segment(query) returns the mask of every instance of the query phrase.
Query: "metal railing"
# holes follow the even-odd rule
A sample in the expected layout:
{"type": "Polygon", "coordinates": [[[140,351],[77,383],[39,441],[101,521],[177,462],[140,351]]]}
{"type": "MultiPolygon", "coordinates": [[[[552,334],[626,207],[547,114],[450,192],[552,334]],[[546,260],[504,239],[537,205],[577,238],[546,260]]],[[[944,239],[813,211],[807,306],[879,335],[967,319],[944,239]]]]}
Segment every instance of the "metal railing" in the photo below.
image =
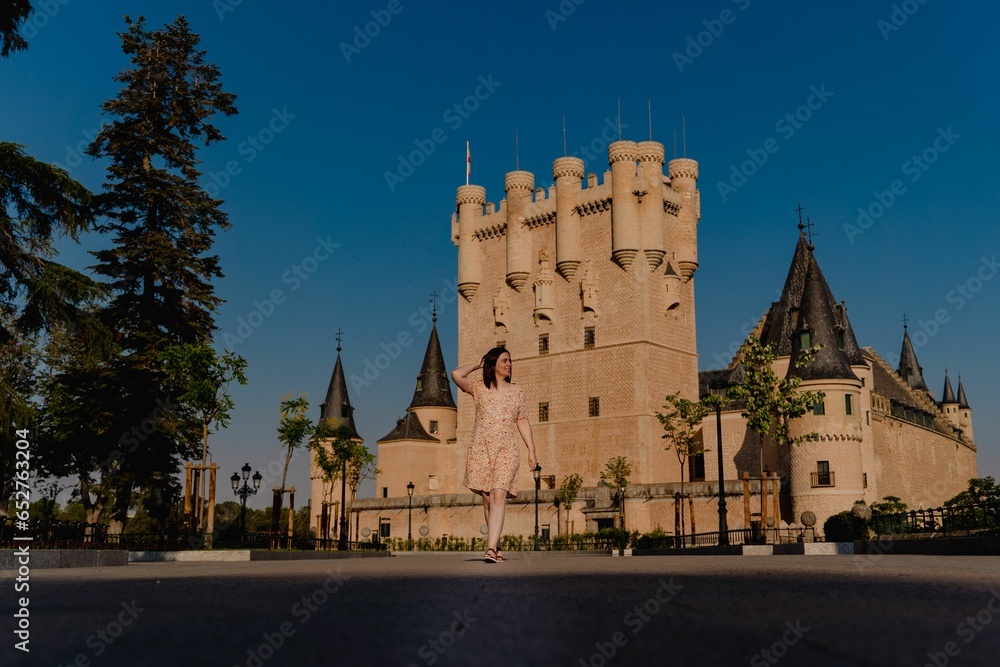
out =
{"type": "Polygon", "coordinates": [[[904,534],[919,534],[936,535],[959,534],[966,535],[980,531],[1000,528],[1000,505],[990,504],[970,504],[924,509],[888,514],[873,513],[869,525],[877,535],[904,534]]]}

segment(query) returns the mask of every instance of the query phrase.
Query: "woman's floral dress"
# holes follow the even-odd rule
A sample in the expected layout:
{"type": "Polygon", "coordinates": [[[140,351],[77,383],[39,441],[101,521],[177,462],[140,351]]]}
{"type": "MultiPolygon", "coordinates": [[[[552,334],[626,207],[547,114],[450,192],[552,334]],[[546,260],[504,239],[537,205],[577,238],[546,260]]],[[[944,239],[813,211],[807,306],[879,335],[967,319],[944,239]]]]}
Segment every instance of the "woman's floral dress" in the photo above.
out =
{"type": "Polygon", "coordinates": [[[520,462],[520,436],[517,427],[517,418],[526,418],[524,392],[520,386],[511,384],[505,396],[488,391],[480,377],[470,378],[470,388],[475,407],[475,418],[471,441],[468,451],[464,486],[474,491],[490,491],[495,488],[506,489],[508,498],[516,497],[514,481],[520,462]]]}

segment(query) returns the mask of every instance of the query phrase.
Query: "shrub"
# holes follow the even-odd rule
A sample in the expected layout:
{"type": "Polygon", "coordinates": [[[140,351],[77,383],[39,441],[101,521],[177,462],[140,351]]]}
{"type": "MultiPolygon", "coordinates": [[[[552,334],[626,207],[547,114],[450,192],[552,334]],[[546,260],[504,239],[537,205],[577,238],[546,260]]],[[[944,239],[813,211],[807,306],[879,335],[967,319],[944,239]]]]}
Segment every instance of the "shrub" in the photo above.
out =
{"type": "Polygon", "coordinates": [[[669,548],[674,546],[674,536],[667,533],[659,526],[653,530],[643,535],[636,540],[636,546],[640,549],[654,549],[669,548]]]}
{"type": "Polygon", "coordinates": [[[869,534],[867,523],[862,519],[853,515],[850,511],[845,511],[828,518],[824,524],[824,535],[827,542],[851,542],[855,540],[863,540],[868,538],[869,534]]]}

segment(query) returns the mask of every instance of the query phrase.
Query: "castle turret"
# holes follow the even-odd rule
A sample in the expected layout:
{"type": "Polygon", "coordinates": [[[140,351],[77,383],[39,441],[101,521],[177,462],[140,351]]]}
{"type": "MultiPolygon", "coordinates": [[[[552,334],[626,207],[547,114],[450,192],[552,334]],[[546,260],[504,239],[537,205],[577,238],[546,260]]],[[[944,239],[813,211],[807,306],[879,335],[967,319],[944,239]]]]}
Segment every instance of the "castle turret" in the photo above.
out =
{"type": "Polygon", "coordinates": [[[561,157],[553,161],[553,175],[556,185],[556,270],[564,278],[568,280],[574,276],[581,261],[580,236],[580,215],[575,209],[577,194],[581,189],[581,181],[584,174],[584,163],[582,159],[574,157],[561,157]]]}
{"type": "Polygon", "coordinates": [[[654,270],[661,265],[665,254],[663,180],[663,169],[665,154],[663,143],[652,141],[644,141],[637,144],[639,163],[639,179],[638,192],[642,193],[638,199],[640,234],[641,244],[650,270],[654,270]]]}
{"type": "Polygon", "coordinates": [[[641,244],[636,195],[636,162],[639,156],[636,142],[619,140],[609,145],[609,163],[611,168],[612,182],[612,259],[622,268],[627,270],[633,262],[641,244]]]}
{"type": "Polygon", "coordinates": [[[526,282],[531,268],[531,263],[529,230],[525,226],[526,209],[531,200],[531,194],[534,187],[534,178],[532,172],[522,171],[511,171],[505,175],[506,209],[507,226],[506,233],[507,267],[506,276],[508,284],[519,292],[526,282]]]}
{"type": "Polygon", "coordinates": [[[363,441],[358,434],[353,415],[354,408],[350,404],[346,381],[340,355],[341,348],[338,343],[337,356],[325,400],[320,405],[320,421],[335,427],[346,422],[351,427],[351,437],[359,442],[363,441]]]}
{"type": "Polygon", "coordinates": [[[794,439],[817,433],[819,438],[807,438],[787,454],[790,460],[790,492],[794,517],[798,519],[804,511],[813,511],[821,522],[865,494],[861,391],[862,383],[853,371],[843,338],[842,314],[836,304],[815,258],[810,251],[800,302],[798,318],[791,342],[788,374],[801,378],[800,391],[822,392],[825,396],[813,409],[789,424],[789,435],[794,439]],[[817,346],[821,347],[805,366],[795,367],[796,361],[801,352],[817,346]]]}
{"type": "Polygon", "coordinates": [[[486,198],[485,188],[477,185],[465,185],[458,188],[456,198],[458,211],[458,288],[461,295],[471,302],[481,282],[482,249],[479,242],[474,236],[477,225],[482,216],[486,198]]]}
{"type": "Polygon", "coordinates": [[[919,364],[905,324],[904,325],[904,334],[899,365],[897,371],[901,378],[913,389],[930,392],[922,375],[922,368],[919,364]]]}
{"type": "Polygon", "coordinates": [[[944,388],[942,392],[942,397],[939,406],[952,426],[959,429],[962,428],[960,421],[960,411],[959,402],[953,390],[947,370],[946,369],[944,388]]]}
{"type": "Polygon", "coordinates": [[[959,427],[962,429],[964,438],[969,441],[974,441],[973,434],[973,430],[971,416],[971,408],[968,402],[960,375],[959,377],[958,393],[959,423],[959,427]]]}
{"type": "Polygon", "coordinates": [[[697,241],[697,224],[700,218],[700,195],[696,187],[699,171],[698,164],[695,160],[686,158],[675,158],[668,163],[668,174],[671,181],[671,188],[682,196],[683,204],[678,212],[675,243],[676,247],[675,256],[681,277],[686,281],[691,279],[698,266],[697,241]]]}

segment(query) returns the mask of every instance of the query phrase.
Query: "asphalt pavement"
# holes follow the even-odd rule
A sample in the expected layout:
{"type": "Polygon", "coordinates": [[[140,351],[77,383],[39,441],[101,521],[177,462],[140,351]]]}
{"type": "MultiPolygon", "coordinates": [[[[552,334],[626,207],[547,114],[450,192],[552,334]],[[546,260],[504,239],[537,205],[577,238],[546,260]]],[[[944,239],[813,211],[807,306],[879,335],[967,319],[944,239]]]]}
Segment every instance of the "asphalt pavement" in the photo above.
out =
{"type": "Polygon", "coordinates": [[[460,666],[478,667],[648,665],[914,666],[1000,665],[1000,558],[968,556],[742,556],[622,557],[527,552],[507,554],[507,563],[485,564],[472,554],[408,555],[390,558],[236,563],[159,563],[30,572],[29,591],[15,591],[17,572],[0,572],[1,664],[59,666],[166,665],[186,667],[258,667],[327,665],[460,666]],[[15,648],[22,597],[28,597],[28,654],[15,648]]]}

